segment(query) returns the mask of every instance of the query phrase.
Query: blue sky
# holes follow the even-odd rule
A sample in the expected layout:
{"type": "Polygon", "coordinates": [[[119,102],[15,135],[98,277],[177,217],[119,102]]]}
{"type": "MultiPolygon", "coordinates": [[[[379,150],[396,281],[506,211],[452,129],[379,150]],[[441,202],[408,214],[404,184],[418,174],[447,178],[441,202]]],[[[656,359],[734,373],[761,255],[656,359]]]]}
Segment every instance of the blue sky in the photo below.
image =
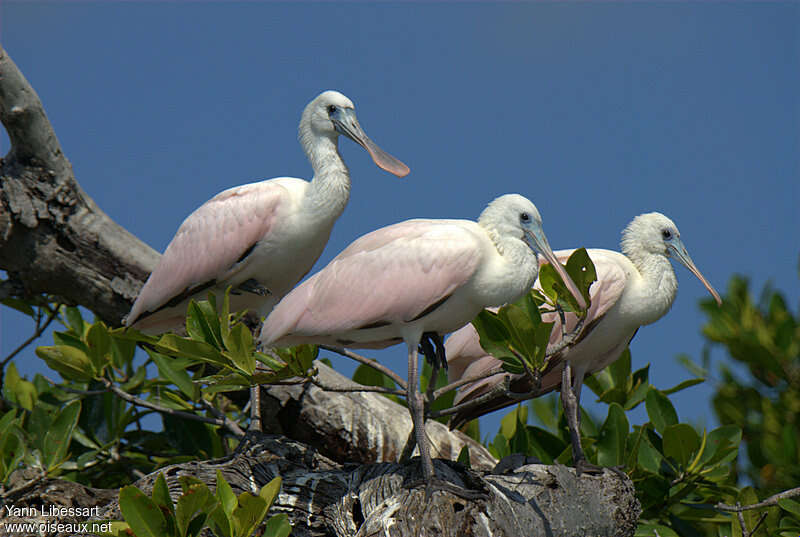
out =
{"type": "MultiPolygon", "coordinates": [[[[296,126],[304,105],[324,89],[338,89],[354,100],[361,124],[376,142],[409,165],[412,173],[402,180],[378,170],[359,147],[345,139],[339,145],[352,174],[352,198],[316,268],[320,268],[356,237],[376,228],[413,217],[475,218],[491,198],[514,191],[533,199],[542,214],[545,230],[554,249],[584,246],[617,249],[621,230],[635,215],[657,209],[674,219],[697,266],[722,293],[732,273],[748,275],[757,290],[769,280],[797,304],[800,96],[800,3],[781,3],[411,3],[17,2],[6,0],[0,6],[0,41],[37,91],[81,185],[112,218],[161,252],[183,219],[212,195],[230,186],[278,176],[311,177],[311,170],[296,140],[296,126]]],[[[700,357],[702,316],[696,304],[707,292],[688,271],[678,265],[679,294],[669,315],[639,332],[631,347],[635,369],[651,362],[651,382],[664,389],[690,377],[674,360],[680,352],[700,357]]],[[[712,424],[706,384],[674,397],[681,417],[712,424]]],[[[32,329],[11,312],[0,310],[0,356],[6,356],[32,329]]],[[[377,354],[383,362],[405,372],[405,349],[396,347],[377,354]]],[[[27,373],[43,370],[31,349],[15,361],[27,373]]],[[[343,359],[334,362],[346,374],[354,368],[343,359]]],[[[486,422],[484,432],[496,430],[497,417],[486,422]]]]}

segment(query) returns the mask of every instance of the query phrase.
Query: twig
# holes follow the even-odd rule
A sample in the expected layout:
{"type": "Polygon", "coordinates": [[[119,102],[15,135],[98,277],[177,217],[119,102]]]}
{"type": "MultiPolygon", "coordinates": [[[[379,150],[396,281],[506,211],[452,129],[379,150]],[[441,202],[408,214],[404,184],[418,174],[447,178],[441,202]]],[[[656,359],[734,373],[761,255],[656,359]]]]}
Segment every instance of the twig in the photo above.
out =
{"type": "Polygon", "coordinates": [[[96,395],[101,395],[107,393],[108,391],[107,389],[99,390],[81,390],[67,386],[63,386],[59,384],[53,380],[43,375],[43,377],[46,381],[55,387],[68,393],[73,393],[79,395],[89,396],[96,395]]]}
{"type": "Polygon", "coordinates": [[[343,348],[325,345],[319,345],[319,348],[327,350],[352,359],[375,369],[392,379],[402,390],[407,391],[407,383],[398,375],[393,371],[380,364],[376,361],[365,357],[343,348]]]}
{"type": "Polygon", "coordinates": [[[18,494],[27,489],[31,488],[46,478],[46,473],[41,473],[41,474],[26,482],[14,488],[7,491],[3,494],[4,499],[10,499],[13,495],[18,494]]]}
{"type": "Polygon", "coordinates": [[[406,397],[406,392],[396,389],[379,386],[370,386],[354,384],[350,386],[335,386],[327,385],[315,378],[313,378],[309,381],[316,386],[326,391],[335,392],[351,393],[352,392],[368,392],[388,394],[402,397],[406,397]]]}
{"type": "Polygon", "coordinates": [[[545,359],[549,358],[554,355],[560,352],[565,348],[573,344],[576,339],[580,336],[584,325],[585,317],[582,317],[578,322],[573,330],[569,334],[565,334],[558,343],[549,348],[546,354],[545,359]]]}
{"type": "Polygon", "coordinates": [[[212,404],[205,399],[201,399],[201,402],[205,408],[215,416],[223,421],[224,425],[232,434],[238,438],[241,438],[246,434],[237,423],[229,418],[212,404]]]}
{"type": "Polygon", "coordinates": [[[40,325],[41,317],[38,317],[36,321],[36,328],[33,334],[15,349],[5,358],[0,363],[0,371],[4,368],[6,364],[25,348],[42,334],[52,322],[58,314],[60,303],[55,309],[50,311],[50,313],[44,323],[40,325]]]}
{"type": "Polygon", "coordinates": [[[485,373],[461,379],[448,384],[436,390],[433,396],[434,400],[438,398],[442,395],[454,389],[456,389],[464,385],[480,381],[495,375],[504,373],[503,367],[497,367],[485,373]]]}
{"type": "Polygon", "coordinates": [[[796,487],[776,494],[758,503],[744,506],[737,503],[736,505],[730,505],[720,502],[715,505],[715,508],[720,510],[732,512],[739,512],[773,506],[777,505],[779,500],[793,497],[800,496],[800,487],[796,487]]]}
{"type": "Polygon", "coordinates": [[[502,384],[496,386],[488,392],[476,398],[442,410],[430,412],[427,417],[430,418],[436,418],[457,413],[461,411],[470,410],[481,406],[495,397],[502,394],[506,394],[510,392],[510,375],[505,375],[502,384]]]}
{"type": "Polygon", "coordinates": [[[114,385],[107,379],[101,379],[107,389],[129,403],[156,411],[160,413],[215,425],[220,426],[225,426],[224,420],[214,418],[210,418],[194,414],[163,407],[129,394],[114,385]]]}
{"type": "Polygon", "coordinates": [[[761,515],[750,533],[751,535],[755,534],[760,526],[766,518],[768,513],[765,512],[761,514],[761,515]]]}

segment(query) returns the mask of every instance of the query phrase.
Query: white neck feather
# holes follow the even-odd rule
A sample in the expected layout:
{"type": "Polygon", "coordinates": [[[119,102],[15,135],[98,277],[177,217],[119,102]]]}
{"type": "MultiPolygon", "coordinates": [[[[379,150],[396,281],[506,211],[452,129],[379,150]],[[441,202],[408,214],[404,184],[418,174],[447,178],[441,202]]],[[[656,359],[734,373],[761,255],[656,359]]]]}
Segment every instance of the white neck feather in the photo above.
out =
{"type": "Polygon", "coordinates": [[[506,278],[498,277],[495,281],[498,286],[504,288],[503,292],[509,296],[499,303],[501,304],[515,300],[533,286],[538,274],[538,262],[536,255],[522,239],[516,236],[515,231],[508,226],[494,226],[494,222],[481,219],[479,223],[486,231],[499,255],[506,261],[506,278]]]}
{"type": "Polygon", "coordinates": [[[637,311],[637,318],[641,321],[640,325],[650,324],[658,320],[668,312],[677,294],[677,279],[670,261],[664,254],[649,252],[642,249],[626,248],[627,245],[623,243],[623,252],[631,261],[638,271],[639,279],[634,278],[627,303],[628,307],[637,311]]]}
{"type": "Polygon", "coordinates": [[[312,132],[311,128],[304,128],[301,123],[300,138],[301,144],[314,170],[314,175],[306,192],[305,202],[318,218],[329,218],[336,219],[341,215],[349,199],[350,185],[349,171],[338,150],[337,136],[331,136],[319,135],[312,132]]]}

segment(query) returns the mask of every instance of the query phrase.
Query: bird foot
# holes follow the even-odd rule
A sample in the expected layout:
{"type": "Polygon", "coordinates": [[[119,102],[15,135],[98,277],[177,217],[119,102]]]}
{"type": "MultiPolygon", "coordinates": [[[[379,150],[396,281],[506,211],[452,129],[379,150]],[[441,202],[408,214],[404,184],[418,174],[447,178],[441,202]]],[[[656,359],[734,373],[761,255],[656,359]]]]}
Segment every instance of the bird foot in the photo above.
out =
{"type": "Polygon", "coordinates": [[[487,492],[480,490],[474,490],[466,488],[435,477],[429,480],[421,479],[410,482],[405,486],[410,489],[425,485],[425,494],[426,500],[431,498],[434,492],[440,491],[449,493],[461,498],[469,501],[482,500],[488,500],[489,496],[487,492]]]}
{"type": "Polygon", "coordinates": [[[579,459],[575,462],[574,466],[576,470],[576,474],[579,478],[583,474],[595,475],[599,475],[603,473],[605,468],[603,467],[589,462],[585,459],[579,459]]]}
{"type": "Polygon", "coordinates": [[[594,475],[599,475],[603,473],[605,469],[611,470],[621,478],[627,478],[627,475],[624,471],[624,466],[613,466],[605,467],[593,464],[584,459],[579,459],[575,464],[576,474],[578,477],[583,474],[594,475]]]}

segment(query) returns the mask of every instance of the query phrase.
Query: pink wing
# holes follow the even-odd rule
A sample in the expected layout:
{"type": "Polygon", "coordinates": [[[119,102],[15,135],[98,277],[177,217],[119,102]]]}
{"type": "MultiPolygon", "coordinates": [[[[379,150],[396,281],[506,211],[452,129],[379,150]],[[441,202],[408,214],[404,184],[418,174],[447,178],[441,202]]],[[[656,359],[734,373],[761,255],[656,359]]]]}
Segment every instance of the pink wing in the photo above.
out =
{"type": "Polygon", "coordinates": [[[260,340],[265,344],[289,345],[301,341],[334,342],[335,336],[378,323],[399,324],[412,320],[428,308],[452,293],[473,275],[481,259],[482,246],[471,222],[447,220],[411,220],[380,229],[359,238],[338,255],[330,264],[287,295],[274,309],[263,325],[260,340]]]}
{"type": "Polygon", "coordinates": [[[221,283],[233,276],[239,267],[235,267],[242,256],[270,231],[278,215],[281,204],[289,202],[289,192],[277,179],[239,186],[223,191],[197,209],[184,220],[139,294],[125,323],[130,326],[143,314],[157,310],[176,297],[214,280],[221,283]]]}
{"type": "MultiPolygon", "coordinates": [[[[624,270],[614,258],[618,253],[592,249],[588,251],[597,272],[597,281],[590,287],[590,305],[584,325],[583,338],[589,333],[620,297],[625,287],[627,276],[624,270]]],[[[487,354],[480,346],[478,335],[474,327],[470,324],[456,332],[446,341],[446,352],[449,368],[449,381],[453,381],[486,373],[502,365],[501,361],[487,354]]],[[[501,382],[503,375],[496,375],[465,386],[457,392],[454,404],[471,400],[489,391],[501,382]]],[[[561,366],[568,353],[564,353],[552,359],[549,370],[543,377],[539,394],[542,395],[560,386],[561,378],[561,366]]],[[[487,402],[482,408],[463,414],[456,414],[451,423],[458,425],[481,415],[517,402],[503,396],[499,396],[495,400],[487,402]]],[[[559,343],[563,336],[562,325],[558,313],[544,314],[542,319],[547,322],[554,322],[549,343],[551,347],[559,343]]],[[[565,314],[567,334],[574,330],[578,321],[575,314],[565,314]]],[[[554,252],[561,263],[565,263],[574,250],[562,250],[554,252]]],[[[516,391],[526,391],[530,387],[512,382],[512,388],[516,391]]]]}

